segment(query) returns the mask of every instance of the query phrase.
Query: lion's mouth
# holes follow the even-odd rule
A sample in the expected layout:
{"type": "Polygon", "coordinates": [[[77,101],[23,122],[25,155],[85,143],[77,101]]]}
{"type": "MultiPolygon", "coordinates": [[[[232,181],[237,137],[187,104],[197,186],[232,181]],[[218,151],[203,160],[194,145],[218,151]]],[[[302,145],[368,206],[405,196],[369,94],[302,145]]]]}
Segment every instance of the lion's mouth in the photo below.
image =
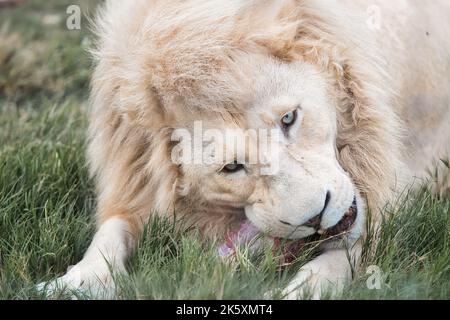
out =
{"type": "Polygon", "coordinates": [[[347,211],[339,222],[334,226],[325,230],[317,230],[317,233],[328,237],[332,237],[345,233],[351,229],[355,222],[358,214],[358,210],[356,198],[355,196],[353,203],[347,211]]]}
{"type": "Polygon", "coordinates": [[[267,237],[263,240],[257,238],[262,232],[258,229],[247,219],[242,222],[238,230],[235,230],[229,233],[225,242],[219,248],[219,255],[225,257],[235,254],[239,247],[248,246],[254,251],[269,243],[275,249],[282,249],[285,262],[294,260],[302,248],[309,243],[324,239],[324,240],[346,234],[351,229],[355,222],[358,214],[357,202],[355,198],[352,204],[339,222],[334,226],[325,230],[320,230],[320,218],[316,217],[304,224],[315,228],[316,233],[305,238],[287,241],[277,237],[267,237]]]}

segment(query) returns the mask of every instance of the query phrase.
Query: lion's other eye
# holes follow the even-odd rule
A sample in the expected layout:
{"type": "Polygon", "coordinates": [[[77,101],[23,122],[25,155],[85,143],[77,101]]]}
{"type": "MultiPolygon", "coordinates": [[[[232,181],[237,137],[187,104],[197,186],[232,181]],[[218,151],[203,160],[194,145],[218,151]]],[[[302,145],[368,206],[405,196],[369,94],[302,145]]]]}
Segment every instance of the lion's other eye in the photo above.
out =
{"type": "Polygon", "coordinates": [[[222,171],[226,173],[234,173],[240,171],[244,169],[244,165],[239,163],[235,161],[235,162],[228,164],[223,167],[222,171]]]}
{"type": "Polygon", "coordinates": [[[294,124],[296,122],[297,118],[297,110],[295,110],[290,112],[289,112],[282,117],[281,121],[282,125],[286,128],[288,128],[294,124]]]}

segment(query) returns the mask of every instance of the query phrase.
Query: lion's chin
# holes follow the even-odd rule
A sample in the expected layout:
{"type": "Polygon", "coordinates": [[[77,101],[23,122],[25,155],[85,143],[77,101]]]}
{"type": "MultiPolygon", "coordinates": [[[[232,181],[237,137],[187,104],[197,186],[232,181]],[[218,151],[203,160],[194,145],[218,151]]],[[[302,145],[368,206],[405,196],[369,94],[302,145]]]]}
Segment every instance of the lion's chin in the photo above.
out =
{"type": "Polygon", "coordinates": [[[227,237],[225,242],[219,248],[219,256],[226,257],[234,256],[238,250],[243,249],[250,252],[255,252],[267,246],[271,246],[275,250],[280,251],[284,258],[283,262],[295,260],[304,246],[313,242],[324,240],[341,236],[350,232],[356,222],[358,215],[358,207],[356,197],[352,204],[339,222],[334,226],[325,230],[318,229],[315,233],[305,237],[296,239],[284,239],[279,237],[265,236],[250,220],[246,219],[240,224],[239,228],[230,232],[227,237]]]}

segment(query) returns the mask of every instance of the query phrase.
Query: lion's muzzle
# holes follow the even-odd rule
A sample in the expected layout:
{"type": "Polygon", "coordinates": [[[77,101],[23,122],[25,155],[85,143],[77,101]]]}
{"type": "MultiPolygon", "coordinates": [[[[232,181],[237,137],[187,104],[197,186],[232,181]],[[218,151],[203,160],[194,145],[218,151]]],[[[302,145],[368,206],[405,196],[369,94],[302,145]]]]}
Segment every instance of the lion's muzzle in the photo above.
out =
{"type": "Polygon", "coordinates": [[[315,217],[306,223],[310,227],[315,227],[316,233],[305,238],[294,240],[285,240],[278,237],[262,237],[262,232],[247,219],[242,222],[239,229],[231,231],[228,235],[224,244],[219,247],[219,256],[226,257],[234,256],[237,250],[246,246],[252,251],[256,251],[267,245],[271,245],[277,251],[282,243],[282,251],[285,262],[294,260],[304,246],[313,241],[324,240],[344,235],[350,231],[355,223],[358,215],[358,209],[356,197],[354,201],[342,218],[339,223],[332,227],[325,230],[320,229],[321,214],[315,217]]]}

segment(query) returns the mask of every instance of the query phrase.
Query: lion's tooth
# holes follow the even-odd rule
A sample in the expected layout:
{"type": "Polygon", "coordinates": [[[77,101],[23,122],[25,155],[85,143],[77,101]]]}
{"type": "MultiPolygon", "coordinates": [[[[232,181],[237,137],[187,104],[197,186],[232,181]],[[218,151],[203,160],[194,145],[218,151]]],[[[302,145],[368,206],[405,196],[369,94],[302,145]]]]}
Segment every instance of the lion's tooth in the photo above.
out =
{"type": "Polygon", "coordinates": [[[321,235],[325,234],[326,230],[320,229],[317,231],[317,234],[321,235]]]}

